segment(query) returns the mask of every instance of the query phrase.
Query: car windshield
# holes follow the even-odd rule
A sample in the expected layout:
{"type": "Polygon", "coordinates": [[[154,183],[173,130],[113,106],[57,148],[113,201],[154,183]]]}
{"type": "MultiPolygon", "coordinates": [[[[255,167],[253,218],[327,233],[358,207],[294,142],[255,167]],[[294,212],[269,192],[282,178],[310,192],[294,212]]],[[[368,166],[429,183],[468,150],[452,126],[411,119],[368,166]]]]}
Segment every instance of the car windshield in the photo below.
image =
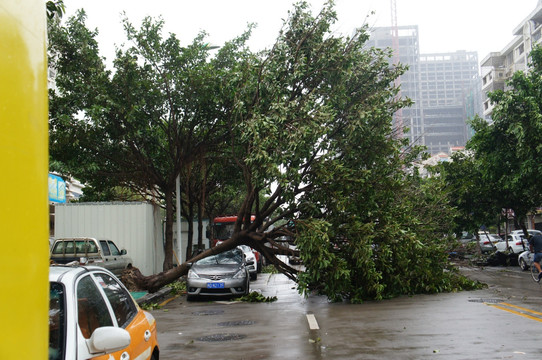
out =
{"type": "Polygon", "coordinates": [[[64,359],[65,329],[65,305],[64,290],[62,285],[55,282],[50,282],[49,311],[49,360],[64,359]]]}
{"type": "Polygon", "coordinates": [[[203,265],[224,264],[242,264],[243,260],[243,255],[242,250],[237,249],[228,251],[202,259],[196,262],[197,265],[203,265]]]}

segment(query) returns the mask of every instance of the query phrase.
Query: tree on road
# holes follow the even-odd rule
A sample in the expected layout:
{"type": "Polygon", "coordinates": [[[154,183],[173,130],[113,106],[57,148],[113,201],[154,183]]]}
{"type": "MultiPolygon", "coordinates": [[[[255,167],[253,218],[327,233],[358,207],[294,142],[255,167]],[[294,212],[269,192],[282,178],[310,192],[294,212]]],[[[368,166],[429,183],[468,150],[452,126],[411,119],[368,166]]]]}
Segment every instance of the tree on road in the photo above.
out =
{"type": "MultiPolygon", "coordinates": [[[[337,17],[331,1],[315,16],[306,2],[295,4],[271,49],[254,54],[244,46],[250,32],[223,46],[214,58],[208,60],[201,38],[196,39],[191,49],[195,54],[187,55],[173,36],[160,42],[161,23],[146,19],[138,32],[126,22],[129,38],[136,41],[137,47],[117,54],[116,73],[112,75],[103,70],[90,32],[85,33],[82,19],[62,35],[84,32],[80,39],[73,38],[70,45],[82,40],[96,53],[71,65],[65,49],[59,51],[68,65],[58,67],[64,91],[53,98],[53,155],[79,152],[77,159],[65,157],[74,166],[74,160],[80,160],[86,179],[93,179],[96,186],[121,184],[159,195],[166,206],[169,224],[174,180],[180,171],[179,164],[190,163],[192,157],[202,159],[227,159],[235,166],[227,168],[240,179],[242,199],[232,237],[219,246],[197,255],[192,261],[245,244],[259,251],[280,271],[299,283],[301,291],[317,290],[335,300],[345,298],[355,301],[419,292],[435,292],[455,289],[467,283],[458,283],[446,260],[449,208],[439,193],[439,183],[420,178],[413,165],[420,149],[408,147],[401,130],[393,127],[392,114],[411,103],[408,99],[398,99],[394,81],[406,68],[390,64],[391,51],[365,47],[369,34],[366,26],[357,29],[352,36],[337,35],[332,28],[337,17]],[[293,252],[277,240],[284,237],[294,239],[307,270],[302,273],[277,257],[293,252]],[[71,131],[77,141],[69,144],[66,137],[71,131]]],[[[135,274],[140,286],[153,291],[187,272],[187,262],[148,278],[135,274]]]]}

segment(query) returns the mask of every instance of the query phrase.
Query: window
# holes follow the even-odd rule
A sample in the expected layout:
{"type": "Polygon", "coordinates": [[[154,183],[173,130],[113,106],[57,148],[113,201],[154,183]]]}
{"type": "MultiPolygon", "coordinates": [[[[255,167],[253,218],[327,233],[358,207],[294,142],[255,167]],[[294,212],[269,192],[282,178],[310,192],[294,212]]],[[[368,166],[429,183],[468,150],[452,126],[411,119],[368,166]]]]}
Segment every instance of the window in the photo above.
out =
{"type": "Polygon", "coordinates": [[[95,283],[90,275],[86,275],[77,283],[77,290],[78,324],[83,336],[88,340],[96,328],[104,326],[113,326],[113,322],[105,301],[95,283]]]}
{"type": "Polygon", "coordinates": [[[112,241],[108,241],[109,246],[111,250],[111,254],[114,256],[118,256],[121,255],[121,254],[118,248],[112,241]]]}
{"type": "Polygon", "coordinates": [[[78,240],[74,243],[76,243],[76,247],[77,253],[86,253],[84,254],[93,253],[97,253],[98,251],[97,246],[95,242],[90,240],[78,240]]]}
{"type": "MultiPolygon", "coordinates": [[[[56,243],[54,248],[53,250],[53,254],[61,254],[65,253],[65,250],[68,246],[69,245],[70,250],[71,248],[71,253],[73,253],[73,241],[70,242],[66,241],[60,241],[56,243]]],[[[67,252],[70,253],[70,251],[67,252]]]]}
{"type": "Polygon", "coordinates": [[[117,322],[119,326],[125,328],[135,316],[137,313],[137,309],[129,293],[112,277],[104,273],[95,273],[96,278],[101,285],[113,309],[117,322]]]}
{"type": "Polygon", "coordinates": [[[50,283],[49,310],[49,359],[51,360],[64,359],[65,347],[64,349],[65,342],[65,302],[64,289],[62,285],[58,283],[50,283]]]}
{"type": "Polygon", "coordinates": [[[100,246],[102,250],[104,256],[108,256],[112,254],[111,253],[106,240],[100,240],[100,246]]]}

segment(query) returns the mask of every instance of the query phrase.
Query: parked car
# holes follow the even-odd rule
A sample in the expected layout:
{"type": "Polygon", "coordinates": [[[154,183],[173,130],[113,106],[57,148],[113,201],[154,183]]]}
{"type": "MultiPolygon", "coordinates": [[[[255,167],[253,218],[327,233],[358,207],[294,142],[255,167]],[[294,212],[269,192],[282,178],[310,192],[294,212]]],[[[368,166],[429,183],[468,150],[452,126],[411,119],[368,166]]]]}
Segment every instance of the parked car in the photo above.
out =
{"type": "Polygon", "coordinates": [[[247,265],[254,265],[252,261],[246,261],[242,250],[237,248],[218,254],[207,257],[189,265],[190,267],[187,278],[187,299],[191,300],[198,296],[225,296],[248,295],[250,286],[250,277],[247,265]]]}
{"type": "Polygon", "coordinates": [[[134,359],[159,360],[159,351],[155,319],[151,314],[140,309],[128,291],[112,273],[103,267],[91,266],[73,266],[51,265],[49,269],[50,292],[49,301],[49,360],[88,359],[134,359]]]}
{"type": "Polygon", "coordinates": [[[264,266],[264,259],[261,253],[256,250],[252,249],[254,254],[256,258],[256,263],[257,273],[261,273],[264,266]]]}
{"type": "MultiPolygon", "coordinates": [[[[293,255],[288,255],[288,260],[290,265],[298,265],[302,263],[302,262],[301,258],[297,255],[295,255],[291,254],[293,255]]],[[[289,244],[288,247],[293,250],[296,251],[298,250],[296,245],[294,244],[289,244]]]]}
{"type": "Polygon", "coordinates": [[[245,256],[245,259],[247,263],[247,267],[249,272],[250,278],[250,280],[257,280],[257,263],[256,254],[255,254],[253,249],[246,245],[240,245],[239,247],[243,252],[245,256]],[[252,264],[248,265],[249,262],[252,262],[252,264]]]}
{"type": "Polygon", "coordinates": [[[502,238],[496,234],[483,233],[479,233],[479,242],[480,248],[482,252],[486,252],[495,251],[496,249],[496,244],[502,241],[502,238]]]}
{"type": "Polygon", "coordinates": [[[518,263],[520,267],[523,271],[525,271],[529,270],[531,266],[534,259],[534,253],[532,253],[528,250],[521,253],[518,258],[518,263]]]}
{"type": "Polygon", "coordinates": [[[123,270],[132,266],[132,260],[127,254],[126,249],[119,250],[118,246],[111,240],[107,239],[85,238],[80,238],[66,238],[56,239],[52,247],[50,257],[51,261],[58,264],[67,264],[73,262],[78,262],[83,265],[93,265],[105,267],[119,277],[123,270]]]}
{"type": "Polygon", "coordinates": [[[471,242],[475,242],[476,240],[476,236],[473,234],[466,232],[462,232],[461,236],[458,239],[458,241],[462,244],[467,244],[471,242]]]}
{"type": "MultiPolygon", "coordinates": [[[[506,246],[506,240],[500,242],[495,245],[498,251],[504,252],[508,250],[508,252],[519,254],[529,249],[528,240],[524,238],[523,230],[514,230],[507,235],[508,243],[508,249],[506,246]]],[[[529,235],[542,235],[542,231],[531,229],[528,230],[529,235]]]]}

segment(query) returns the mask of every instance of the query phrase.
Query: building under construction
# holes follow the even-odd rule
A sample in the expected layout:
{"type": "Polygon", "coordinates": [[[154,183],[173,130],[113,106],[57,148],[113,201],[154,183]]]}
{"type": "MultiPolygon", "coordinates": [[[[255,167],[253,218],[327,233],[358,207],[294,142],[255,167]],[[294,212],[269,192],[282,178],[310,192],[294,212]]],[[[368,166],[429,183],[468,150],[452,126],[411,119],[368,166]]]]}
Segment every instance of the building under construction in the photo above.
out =
{"type": "Polygon", "coordinates": [[[476,115],[480,115],[482,111],[481,94],[480,90],[481,86],[478,68],[478,60],[476,52],[459,51],[451,53],[429,54],[424,55],[419,52],[418,26],[395,26],[376,28],[372,29],[371,38],[367,45],[379,48],[390,48],[394,50],[395,57],[392,61],[407,65],[409,69],[396,84],[400,86],[402,97],[407,97],[415,101],[412,106],[395,114],[394,119],[394,124],[409,129],[405,134],[411,144],[426,146],[429,154],[436,154],[441,152],[450,153],[451,149],[464,146],[469,137],[469,128],[466,121],[476,115]]]}

